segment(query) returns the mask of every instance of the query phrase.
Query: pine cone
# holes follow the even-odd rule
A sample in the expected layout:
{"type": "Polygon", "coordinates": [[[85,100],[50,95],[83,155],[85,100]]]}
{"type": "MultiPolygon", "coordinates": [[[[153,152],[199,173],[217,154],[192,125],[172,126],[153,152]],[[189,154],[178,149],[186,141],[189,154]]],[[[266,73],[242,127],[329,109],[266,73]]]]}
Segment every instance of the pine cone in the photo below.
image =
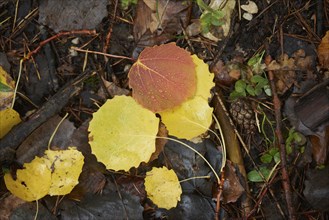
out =
{"type": "Polygon", "coordinates": [[[230,112],[234,121],[238,127],[248,134],[254,134],[256,131],[256,122],[253,109],[252,110],[251,104],[246,101],[245,99],[239,98],[232,102],[230,108],[230,112]]]}

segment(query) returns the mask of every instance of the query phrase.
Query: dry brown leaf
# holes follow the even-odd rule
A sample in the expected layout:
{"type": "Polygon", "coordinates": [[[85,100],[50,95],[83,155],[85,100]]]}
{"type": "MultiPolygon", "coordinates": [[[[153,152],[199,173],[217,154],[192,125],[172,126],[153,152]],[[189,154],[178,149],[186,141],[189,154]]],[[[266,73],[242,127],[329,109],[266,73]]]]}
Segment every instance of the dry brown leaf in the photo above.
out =
{"type": "Polygon", "coordinates": [[[319,44],[317,52],[318,52],[318,56],[320,65],[324,68],[329,69],[329,31],[327,31],[325,36],[322,39],[320,44],[319,44]]]}
{"type": "Polygon", "coordinates": [[[312,144],[312,153],[313,157],[316,162],[317,165],[324,165],[328,161],[329,143],[329,126],[327,126],[325,130],[324,128],[323,134],[322,136],[318,135],[312,135],[310,136],[310,140],[312,144]]]}
{"type": "Polygon", "coordinates": [[[164,137],[168,137],[168,130],[167,130],[165,125],[161,122],[160,121],[157,137],[162,137],[156,139],[156,151],[152,154],[150,159],[149,162],[153,161],[153,160],[157,159],[160,153],[163,152],[164,147],[168,141],[169,140],[162,138],[164,137]]]}
{"type": "Polygon", "coordinates": [[[245,190],[241,184],[238,176],[237,173],[238,172],[231,161],[228,160],[226,163],[225,170],[225,178],[223,192],[224,202],[227,203],[236,202],[245,190]]]}
{"type": "Polygon", "coordinates": [[[276,85],[278,94],[282,94],[288,90],[293,84],[297,84],[296,77],[296,70],[302,71],[307,73],[309,77],[312,75],[312,57],[310,56],[306,56],[304,50],[300,49],[300,50],[295,51],[290,58],[287,54],[283,54],[285,55],[279,57],[278,60],[273,60],[267,68],[269,70],[275,71],[274,77],[276,78],[276,85]]]}
{"type": "Polygon", "coordinates": [[[186,27],[190,19],[189,17],[191,6],[190,2],[188,1],[161,0],[157,1],[151,0],[140,0],[137,5],[137,9],[133,31],[135,40],[138,44],[139,47],[154,46],[152,45],[161,44],[167,42],[171,39],[178,33],[180,33],[182,29],[181,26],[186,27]]]}

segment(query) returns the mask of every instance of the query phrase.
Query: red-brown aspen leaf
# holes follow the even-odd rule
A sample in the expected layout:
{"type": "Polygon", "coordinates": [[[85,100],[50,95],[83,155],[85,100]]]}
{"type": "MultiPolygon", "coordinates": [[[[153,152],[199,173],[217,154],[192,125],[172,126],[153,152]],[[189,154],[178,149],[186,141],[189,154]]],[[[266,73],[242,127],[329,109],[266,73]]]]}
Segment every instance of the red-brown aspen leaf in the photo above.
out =
{"type": "Polygon", "coordinates": [[[154,112],[160,112],[177,106],[195,95],[196,89],[196,74],[195,65],[191,57],[190,53],[172,43],[162,45],[144,49],[141,53],[138,59],[131,68],[128,75],[129,79],[129,85],[132,89],[132,94],[135,100],[144,107],[154,112]]]}

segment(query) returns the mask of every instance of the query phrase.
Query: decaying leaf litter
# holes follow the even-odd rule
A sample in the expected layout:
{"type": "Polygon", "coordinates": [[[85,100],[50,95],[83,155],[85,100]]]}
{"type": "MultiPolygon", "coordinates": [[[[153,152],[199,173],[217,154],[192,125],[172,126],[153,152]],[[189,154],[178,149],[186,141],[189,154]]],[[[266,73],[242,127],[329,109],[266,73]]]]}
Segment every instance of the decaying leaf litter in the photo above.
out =
{"type": "Polygon", "coordinates": [[[54,5],[52,1],[28,2],[2,1],[0,7],[4,11],[1,15],[1,73],[0,77],[1,120],[1,135],[11,129],[0,141],[0,157],[4,179],[16,181],[8,186],[1,182],[1,216],[8,218],[71,219],[79,216],[84,218],[173,219],[212,219],[253,217],[283,219],[328,218],[328,158],[328,49],[328,3],[324,1],[312,2],[288,1],[173,1],[165,0],[113,1],[109,2],[97,0],[88,2],[62,1],[54,5]],[[84,163],[76,186],[68,186],[69,178],[77,174],[59,173],[56,181],[57,161],[67,162],[75,171],[75,156],[64,153],[73,149],[83,155],[84,163]],[[56,189],[71,187],[72,191],[63,197],[49,196],[49,188],[44,183],[42,193],[35,194],[33,187],[40,175],[41,166],[48,175],[49,185],[58,180],[56,189]],[[162,174],[151,183],[152,171],[169,170],[170,175],[162,174]],[[165,177],[175,181],[166,192],[165,177]],[[46,150],[59,153],[53,161],[46,150]],[[35,177],[25,180],[24,173],[32,172],[35,177]],[[153,128],[151,133],[144,133],[150,122],[153,128]],[[178,51],[185,51],[184,59],[178,58],[178,51]],[[23,203],[19,198],[39,201],[23,203]],[[145,117],[139,116],[144,110],[148,112],[145,117]],[[69,118],[63,119],[64,113],[69,113],[69,118]],[[22,194],[33,195],[27,199],[22,194]],[[19,113],[22,123],[16,118],[19,113]],[[18,190],[12,188],[17,183],[18,190]]]}

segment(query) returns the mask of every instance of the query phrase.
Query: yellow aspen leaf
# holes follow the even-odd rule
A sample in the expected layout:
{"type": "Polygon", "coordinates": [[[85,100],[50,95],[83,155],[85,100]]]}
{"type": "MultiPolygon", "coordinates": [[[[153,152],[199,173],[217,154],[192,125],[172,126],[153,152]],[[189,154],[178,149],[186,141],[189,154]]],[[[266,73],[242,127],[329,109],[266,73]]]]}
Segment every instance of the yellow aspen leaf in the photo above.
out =
{"type": "Polygon", "coordinates": [[[158,207],[168,209],[176,207],[182,193],[182,189],[177,176],[173,170],[169,170],[165,167],[160,168],[154,168],[150,171],[146,173],[145,184],[145,189],[147,193],[148,198],[150,198],[158,207]]]}
{"type": "Polygon", "coordinates": [[[209,107],[208,102],[200,96],[197,96],[192,99],[185,102],[180,106],[176,108],[169,110],[161,112],[160,114],[163,122],[166,126],[169,132],[169,134],[175,136],[179,138],[184,138],[189,140],[202,134],[206,132],[210,126],[212,122],[212,116],[213,108],[209,107]]]}
{"type": "Polygon", "coordinates": [[[49,168],[50,165],[48,159],[42,158],[37,157],[29,163],[24,163],[24,169],[19,169],[16,173],[17,178],[15,181],[9,173],[5,174],[4,179],[7,188],[11,193],[20,198],[26,201],[31,201],[38,200],[48,194],[49,189],[51,184],[51,171],[49,168]]]}
{"type": "Polygon", "coordinates": [[[51,175],[51,185],[48,194],[52,196],[53,195],[64,195],[69,194],[72,190],[79,182],[78,180],[81,173],[84,161],[84,157],[81,152],[74,147],[70,147],[66,150],[57,150],[59,151],[51,150],[45,150],[45,157],[50,161],[51,167],[50,167],[53,171],[51,175]]]}
{"type": "Polygon", "coordinates": [[[21,122],[20,115],[13,109],[9,108],[1,111],[0,112],[0,139],[4,137],[12,128],[13,127],[21,122]]]}
{"type": "Polygon", "coordinates": [[[213,83],[214,75],[213,73],[210,73],[208,65],[201,59],[200,59],[195,55],[190,56],[192,57],[193,61],[196,66],[197,84],[196,92],[195,96],[200,96],[207,100],[210,98],[211,94],[210,92],[211,88],[215,86],[215,85],[214,81],[213,83]]]}
{"type": "Polygon", "coordinates": [[[107,101],[97,112],[93,114],[93,118],[90,122],[89,129],[89,142],[91,146],[92,152],[97,158],[98,161],[104,163],[107,169],[120,170],[128,171],[132,167],[137,167],[143,161],[148,161],[155,150],[155,141],[158,130],[159,120],[154,113],[138,104],[132,97],[124,96],[115,96],[114,98],[107,101]]]}
{"type": "Polygon", "coordinates": [[[207,131],[212,121],[212,113],[213,109],[209,107],[207,99],[211,96],[210,89],[215,85],[213,82],[213,74],[209,72],[209,68],[207,64],[203,60],[199,59],[196,55],[191,55],[192,59],[196,66],[197,84],[196,92],[195,96],[191,99],[184,102],[178,107],[163,111],[159,113],[170,134],[179,138],[191,139],[198,136],[207,131]]]}
{"type": "Polygon", "coordinates": [[[9,108],[11,105],[13,97],[15,85],[15,83],[9,74],[0,66],[0,109],[2,109],[9,108]]]}

